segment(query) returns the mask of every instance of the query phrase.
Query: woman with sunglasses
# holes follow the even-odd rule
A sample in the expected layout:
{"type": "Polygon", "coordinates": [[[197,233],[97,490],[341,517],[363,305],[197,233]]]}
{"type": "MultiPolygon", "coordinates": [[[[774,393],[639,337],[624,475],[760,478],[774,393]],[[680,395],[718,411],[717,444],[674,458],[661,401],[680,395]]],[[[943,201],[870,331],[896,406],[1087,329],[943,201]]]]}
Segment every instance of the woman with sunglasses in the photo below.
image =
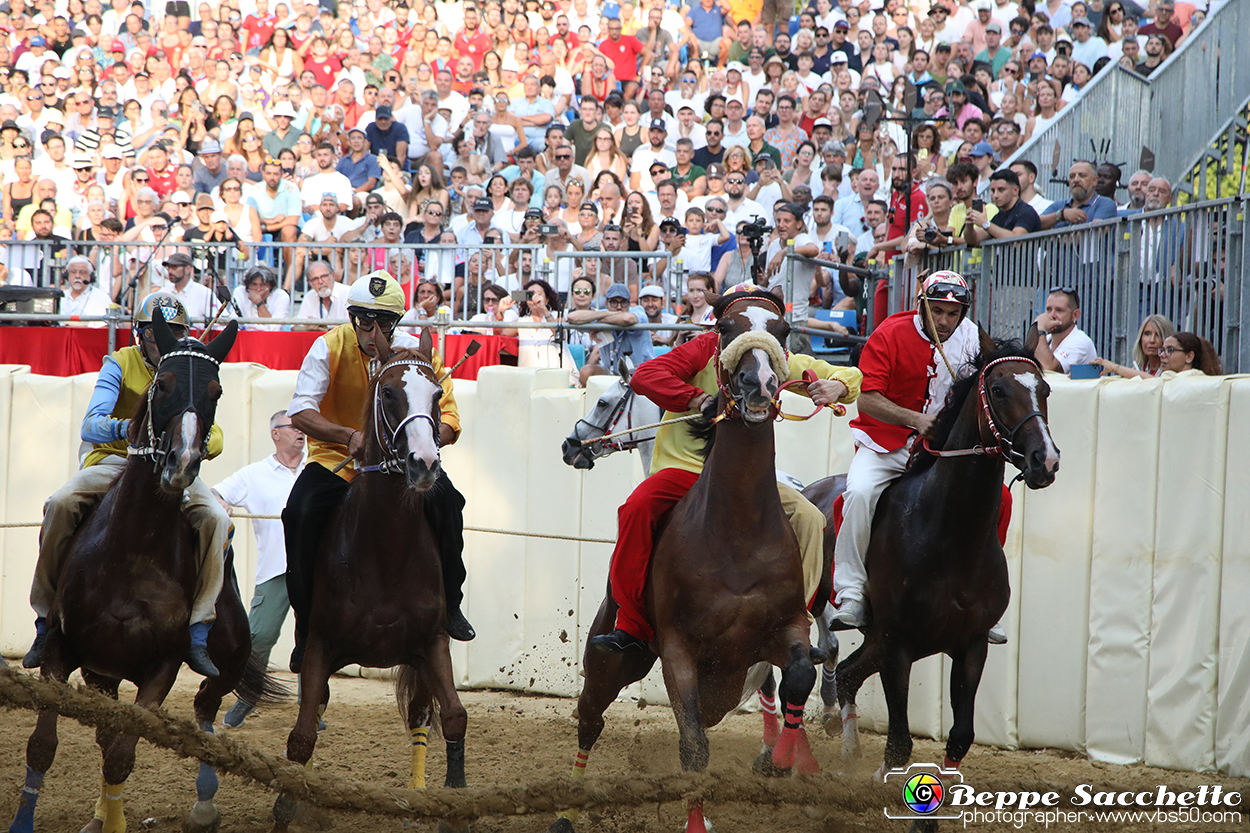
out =
{"type": "MultiPolygon", "coordinates": [[[[469,321],[490,322],[503,322],[516,321],[519,317],[511,297],[505,288],[496,283],[489,283],[482,288],[482,310],[472,317],[469,321]]],[[[493,328],[480,331],[487,335],[500,335],[508,337],[516,337],[519,331],[514,328],[493,328]]],[[[473,329],[464,332],[475,332],[473,329]]]]}
{"type": "MultiPolygon", "coordinates": [[[[1096,35],[1109,45],[1120,40],[1122,36],[1122,26],[1125,14],[1123,4],[1118,0],[1107,4],[1101,14],[1101,18],[1097,25],[1096,35]]],[[[1091,12],[1094,10],[1091,3],[1091,12]]],[[[1097,0],[1100,4],[1102,0],[1097,0]]]]}
{"type": "Polygon", "coordinates": [[[570,386],[576,386],[578,379],[578,370],[568,346],[567,331],[561,333],[562,338],[558,340],[554,325],[563,319],[562,308],[558,293],[549,283],[540,279],[531,279],[524,287],[527,299],[523,304],[519,316],[519,321],[550,322],[551,328],[528,328],[519,330],[518,367],[560,368],[568,368],[570,375],[570,386]]]}
{"type": "Polygon", "coordinates": [[[12,224],[21,210],[32,202],[35,183],[32,176],[32,162],[28,156],[22,156],[15,159],[13,164],[14,178],[6,181],[3,186],[3,221],[12,224]]]}

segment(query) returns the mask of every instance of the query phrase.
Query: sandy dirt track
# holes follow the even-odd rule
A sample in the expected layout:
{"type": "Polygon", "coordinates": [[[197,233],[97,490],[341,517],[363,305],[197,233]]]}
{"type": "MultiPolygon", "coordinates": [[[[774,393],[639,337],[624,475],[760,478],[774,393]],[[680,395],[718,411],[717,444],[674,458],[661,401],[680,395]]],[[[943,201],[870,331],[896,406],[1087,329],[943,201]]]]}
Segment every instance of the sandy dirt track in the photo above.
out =
{"type": "MultiPolygon", "coordinates": [[[[568,774],[576,746],[572,700],[490,691],[461,692],[470,716],[466,770],[470,785],[528,784],[568,774]]],[[[840,833],[844,831],[906,831],[907,823],[886,821],[880,807],[894,799],[895,790],[873,784],[870,777],[880,762],[884,738],[864,732],[864,762],[849,767],[840,759],[841,743],[814,726],[808,731],[824,771],[816,780],[838,800],[805,806],[769,806],[740,803],[710,806],[707,813],[719,833],[741,833],[765,829],[798,833],[840,833]]],[[[407,786],[410,741],[397,713],[390,683],[338,676],[331,682],[332,698],[314,761],[323,772],[391,787],[407,786]]],[[[1176,790],[1212,783],[1250,796],[1250,781],[1136,766],[1120,767],[1093,763],[1073,754],[1051,750],[1006,751],[977,746],[970,752],[964,768],[966,780],[979,788],[1065,790],[1084,782],[1102,789],[1154,790],[1160,783],[1176,790]]],[[[591,778],[678,772],[676,728],[669,709],[617,703],[607,712],[608,725],[589,762],[591,778]]],[[[41,794],[36,821],[38,831],[75,831],[90,818],[98,790],[99,756],[92,731],[62,718],[58,754],[41,794]]],[[[129,830],[178,831],[194,799],[195,763],[141,741],[125,799],[129,830]]],[[[34,724],[34,713],[10,710],[0,715],[0,827],[11,821],[24,774],[25,744],[34,724]]],[[[217,797],[224,833],[258,833],[269,830],[274,794],[252,783],[226,775],[217,797]]],[[[676,802],[583,812],[578,831],[647,833],[682,830],[685,810],[676,802]]],[[[711,732],[712,771],[749,779],[750,763],[759,750],[760,718],[756,715],[733,715],[711,732]]],[[[414,822],[311,809],[302,812],[296,829],[310,831],[435,830],[433,821],[414,822]]],[[[265,751],[280,755],[296,712],[293,704],[255,714],[236,735],[265,751]]],[[[1250,831],[1250,802],[1244,802],[1241,823],[1061,823],[1051,829],[1085,831],[1250,831]]],[[[536,817],[482,818],[472,828],[483,833],[542,833],[553,819],[536,817]]],[[[185,670],[166,705],[173,714],[191,718],[191,698],[199,679],[185,670]]],[[[940,762],[943,750],[941,744],[917,739],[913,760],[940,762]]],[[[430,784],[440,784],[444,770],[441,740],[431,742],[430,784]]],[[[1022,826],[983,823],[969,826],[985,830],[1044,830],[1045,825],[1030,820],[1022,826]]],[[[133,698],[133,687],[124,687],[123,699],[133,698]]],[[[947,823],[942,830],[958,830],[961,824],[947,823]]]]}

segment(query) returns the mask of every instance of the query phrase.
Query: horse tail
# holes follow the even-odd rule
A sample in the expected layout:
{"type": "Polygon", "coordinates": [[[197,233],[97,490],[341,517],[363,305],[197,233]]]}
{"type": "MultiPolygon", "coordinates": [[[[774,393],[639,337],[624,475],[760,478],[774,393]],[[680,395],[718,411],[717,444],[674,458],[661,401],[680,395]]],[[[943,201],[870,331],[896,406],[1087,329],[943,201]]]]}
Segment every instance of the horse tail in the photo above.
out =
{"type": "Polygon", "coordinates": [[[416,728],[422,725],[430,726],[432,732],[438,733],[440,726],[438,715],[438,702],[420,670],[410,665],[401,665],[396,669],[395,680],[395,690],[398,709],[402,720],[411,728],[416,728]]]}
{"type": "Polygon", "coordinates": [[[234,692],[243,701],[252,706],[278,705],[292,701],[295,695],[290,687],[268,672],[266,661],[255,654],[250,654],[247,665],[240,681],[234,692]]]}

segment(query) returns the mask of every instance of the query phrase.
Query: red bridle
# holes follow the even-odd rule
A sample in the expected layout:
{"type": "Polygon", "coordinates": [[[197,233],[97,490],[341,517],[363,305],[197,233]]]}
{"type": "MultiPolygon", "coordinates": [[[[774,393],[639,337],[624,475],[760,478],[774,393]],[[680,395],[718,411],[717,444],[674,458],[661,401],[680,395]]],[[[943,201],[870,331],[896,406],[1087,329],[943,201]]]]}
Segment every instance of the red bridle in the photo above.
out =
{"type": "Polygon", "coordinates": [[[1014,437],[1023,425],[1035,418],[1041,419],[1044,426],[1048,425],[1045,415],[1038,410],[1032,410],[1021,419],[1009,430],[1000,430],[998,420],[995,416],[988,394],[985,380],[991,368],[1003,363],[1016,362],[1030,364],[1039,375],[1042,369],[1035,361],[1023,357],[1009,356],[990,361],[981,369],[978,381],[978,392],[979,402],[978,433],[982,435],[987,426],[994,440],[994,446],[980,444],[968,449],[938,450],[931,448],[927,438],[922,439],[921,444],[925,451],[937,457],[983,456],[996,457],[1010,462],[1021,468],[1025,457],[1014,449],[1014,437]]]}

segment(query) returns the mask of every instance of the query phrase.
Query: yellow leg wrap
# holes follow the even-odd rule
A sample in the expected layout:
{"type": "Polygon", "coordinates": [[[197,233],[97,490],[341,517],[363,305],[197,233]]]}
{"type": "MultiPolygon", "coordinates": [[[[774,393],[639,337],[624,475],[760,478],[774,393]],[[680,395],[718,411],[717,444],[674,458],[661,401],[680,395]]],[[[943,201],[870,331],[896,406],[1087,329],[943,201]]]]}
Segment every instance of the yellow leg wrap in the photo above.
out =
{"type": "MultiPolygon", "coordinates": [[[[575,781],[585,778],[587,764],[590,751],[588,750],[579,748],[573,766],[572,777],[575,781]]],[[[578,815],[578,810],[574,808],[562,811],[557,814],[557,818],[564,818],[572,822],[576,822],[578,815]]]]}
{"type": "Polygon", "coordinates": [[[416,790],[422,790],[426,788],[426,761],[428,736],[431,729],[428,725],[410,730],[412,746],[411,757],[411,778],[408,788],[416,790]]]}
{"type": "Polygon", "coordinates": [[[126,822],[123,807],[123,799],[124,783],[115,785],[105,784],[104,790],[105,808],[105,815],[103,827],[103,833],[126,833],[126,822]]]}
{"type": "Polygon", "coordinates": [[[106,785],[103,774],[101,774],[100,781],[100,794],[97,801],[95,809],[94,818],[104,823],[106,816],[107,799],[106,801],[106,785]]]}

